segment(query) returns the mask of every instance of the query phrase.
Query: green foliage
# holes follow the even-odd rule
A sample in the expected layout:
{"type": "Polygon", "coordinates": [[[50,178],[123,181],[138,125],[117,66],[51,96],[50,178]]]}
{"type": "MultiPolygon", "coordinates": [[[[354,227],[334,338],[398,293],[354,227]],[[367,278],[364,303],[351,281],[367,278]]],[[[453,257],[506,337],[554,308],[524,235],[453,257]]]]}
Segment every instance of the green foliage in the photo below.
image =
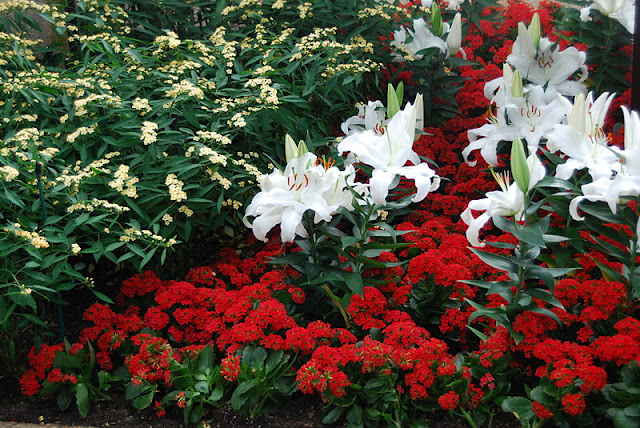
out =
{"type": "Polygon", "coordinates": [[[95,352],[89,342],[85,348],[72,352],[69,343],[65,341],[65,349],[57,352],[53,360],[53,369],[58,371],[63,378],[58,379],[50,374],[47,379],[42,382],[41,396],[55,396],[60,409],[65,410],[75,401],[79,413],[83,418],[88,415],[91,403],[110,399],[108,392],[114,384],[121,383],[123,379],[117,375],[101,370],[96,370],[95,352]]]}
{"type": "Polygon", "coordinates": [[[291,369],[295,358],[281,350],[271,350],[260,347],[248,346],[242,350],[239,375],[237,380],[238,384],[231,396],[231,405],[234,410],[239,410],[249,414],[253,420],[263,414],[272,412],[278,408],[282,398],[292,395],[298,389],[295,380],[295,373],[291,369]]]}
{"type": "Polygon", "coordinates": [[[611,406],[607,408],[606,413],[608,417],[612,420],[616,428],[636,426],[640,425],[640,370],[637,362],[632,362],[628,366],[623,368],[621,372],[622,381],[606,385],[602,392],[604,396],[611,406]]]}
{"type": "MultiPolygon", "coordinates": [[[[580,44],[588,50],[586,59],[589,66],[589,78],[586,83],[595,93],[611,92],[622,93],[630,87],[624,72],[625,69],[630,69],[631,63],[631,53],[624,50],[631,47],[632,41],[632,35],[617,21],[604,15],[595,8],[589,12],[594,22],[584,22],[580,17],[580,9],[573,7],[563,7],[560,19],[556,20],[556,28],[558,32],[571,32],[571,42],[580,44]]],[[[579,4],[584,7],[584,2],[579,4]]]]}
{"type": "Polygon", "coordinates": [[[214,348],[208,345],[203,348],[195,358],[186,358],[179,362],[173,361],[170,367],[172,384],[175,389],[164,396],[161,403],[169,404],[175,401],[177,406],[183,409],[184,425],[199,423],[205,416],[209,408],[221,406],[226,394],[225,383],[220,373],[220,364],[216,363],[214,348]]]}

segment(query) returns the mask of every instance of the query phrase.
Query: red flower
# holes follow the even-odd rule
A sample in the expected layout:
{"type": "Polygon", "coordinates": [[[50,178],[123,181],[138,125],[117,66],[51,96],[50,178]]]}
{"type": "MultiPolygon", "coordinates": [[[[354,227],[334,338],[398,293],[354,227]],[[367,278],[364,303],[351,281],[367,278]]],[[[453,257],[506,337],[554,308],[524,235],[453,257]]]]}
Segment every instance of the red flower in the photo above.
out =
{"type": "Polygon", "coordinates": [[[533,401],[532,406],[533,411],[537,418],[542,419],[548,419],[554,416],[553,415],[553,414],[548,408],[536,401],[533,401]]]}
{"type": "Polygon", "coordinates": [[[563,411],[568,414],[575,416],[581,414],[585,409],[586,405],[583,394],[576,393],[574,394],[565,394],[562,398],[563,411]]]}
{"type": "Polygon", "coordinates": [[[221,369],[220,373],[226,380],[230,381],[234,381],[238,378],[240,371],[240,366],[241,356],[237,355],[235,356],[229,356],[223,359],[221,363],[221,369]]]}
{"type": "Polygon", "coordinates": [[[441,396],[437,400],[442,409],[447,410],[452,410],[458,407],[460,396],[453,391],[450,391],[445,394],[441,396]]]}

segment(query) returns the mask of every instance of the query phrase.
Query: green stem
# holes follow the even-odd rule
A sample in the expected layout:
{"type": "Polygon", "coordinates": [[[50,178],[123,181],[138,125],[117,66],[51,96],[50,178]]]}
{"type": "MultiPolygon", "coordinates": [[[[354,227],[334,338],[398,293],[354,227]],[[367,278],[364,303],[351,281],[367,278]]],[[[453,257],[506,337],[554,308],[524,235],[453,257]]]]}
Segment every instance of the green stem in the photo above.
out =
{"type": "Polygon", "coordinates": [[[472,428],[477,428],[477,426],[474,421],[471,415],[465,410],[460,406],[458,406],[458,408],[460,411],[462,415],[472,428]]]}
{"type": "Polygon", "coordinates": [[[331,290],[327,284],[323,284],[322,288],[323,288],[332,301],[333,303],[340,312],[345,322],[345,325],[348,326],[350,321],[349,317],[344,308],[340,300],[331,290]]]}

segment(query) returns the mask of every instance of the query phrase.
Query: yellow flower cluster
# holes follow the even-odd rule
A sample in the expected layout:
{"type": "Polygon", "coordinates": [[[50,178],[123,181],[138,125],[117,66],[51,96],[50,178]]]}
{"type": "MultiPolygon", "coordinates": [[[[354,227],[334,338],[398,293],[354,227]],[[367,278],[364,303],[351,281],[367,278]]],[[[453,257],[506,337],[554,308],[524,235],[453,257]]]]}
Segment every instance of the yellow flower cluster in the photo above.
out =
{"type": "Polygon", "coordinates": [[[244,112],[239,112],[234,115],[228,123],[230,126],[234,126],[240,128],[246,126],[246,121],[244,117],[245,114],[248,114],[244,112]]]}
{"type": "Polygon", "coordinates": [[[173,201],[180,202],[187,199],[187,194],[183,190],[184,182],[178,180],[176,174],[168,174],[166,178],[165,183],[169,188],[170,199],[173,201]]]}
{"type": "Polygon", "coordinates": [[[230,138],[213,131],[204,131],[200,130],[196,132],[196,136],[194,137],[194,141],[214,141],[219,143],[223,145],[227,145],[232,143],[230,138]]]}
{"type": "Polygon", "coordinates": [[[207,167],[207,172],[209,175],[212,181],[216,181],[221,184],[224,189],[227,190],[231,187],[232,183],[229,179],[223,177],[218,171],[214,171],[208,168],[207,167]]]}
{"type": "Polygon", "coordinates": [[[304,19],[312,15],[309,12],[311,8],[312,4],[308,2],[303,3],[305,4],[299,5],[297,7],[299,14],[300,19],[304,19]]]}
{"type": "Polygon", "coordinates": [[[121,100],[119,96],[115,96],[107,94],[92,94],[87,97],[75,100],[74,102],[75,114],[77,116],[83,116],[87,114],[86,105],[93,103],[104,104],[111,107],[121,107],[121,100]]]}
{"type": "Polygon", "coordinates": [[[207,157],[210,162],[215,165],[218,164],[226,168],[227,162],[227,157],[221,154],[207,146],[195,147],[197,146],[191,146],[188,150],[187,154],[189,158],[197,149],[197,155],[200,157],[207,157]]]}
{"type": "Polygon", "coordinates": [[[222,202],[222,204],[223,207],[231,207],[235,210],[241,209],[240,208],[244,205],[239,201],[234,200],[230,199],[228,199],[222,202]]]}
{"type": "Polygon", "coordinates": [[[185,205],[183,205],[179,207],[178,212],[185,214],[188,218],[189,217],[193,216],[194,212],[194,211],[189,208],[185,205]]]}
{"type": "Polygon", "coordinates": [[[270,86],[272,80],[268,78],[261,77],[248,80],[243,87],[248,88],[253,88],[259,86],[260,88],[260,97],[256,100],[259,102],[263,102],[267,104],[276,105],[281,103],[278,98],[277,91],[274,87],[270,86]]]}
{"type": "Polygon", "coordinates": [[[154,43],[158,47],[153,53],[154,56],[159,54],[167,50],[172,50],[178,47],[181,42],[178,35],[172,31],[167,31],[167,36],[159,36],[155,38],[154,43]]]}
{"type": "Polygon", "coordinates": [[[140,115],[143,116],[147,113],[153,109],[150,107],[148,99],[144,98],[136,97],[133,102],[131,107],[135,110],[140,111],[140,115]]]}
{"type": "Polygon", "coordinates": [[[81,181],[87,178],[92,177],[99,173],[110,174],[110,170],[103,167],[110,163],[110,159],[121,154],[118,152],[111,152],[104,155],[102,159],[95,160],[82,168],[79,160],[71,169],[71,171],[68,169],[63,170],[61,174],[57,176],[52,184],[55,185],[62,183],[66,187],[77,187],[81,181]],[[72,170],[75,174],[71,174],[72,170]]]}
{"type": "Polygon", "coordinates": [[[127,165],[121,164],[118,169],[114,174],[115,179],[109,182],[109,186],[113,188],[119,192],[123,195],[132,198],[138,198],[137,191],[135,184],[140,180],[136,177],[129,177],[129,166],[127,165]]]}
{"type": "Polygon", "coordinates": [[[170,247],[178,241],[172,238],[167,240],[161,236],[154,233],[148,230],[144,229],[140,230],[136,228],[132,227],[123,230],[123,235],[119,236],[119,240],[125,242],[132,242],[138,239],[147,239],[154,244],[159,245],[166,247],[170,247]]]}
{"type": "Polygon", "coordinates": [[[203,90],[191,82],[187,80],[182,80],[181,82],[172,84],[173,89],[165,91],[165,93],[168,98],[177,98],[178,96],[186,94],[186,95],[200,99],[204,99],[204,94],[203,90]]]}
{"type": "Polygon", "coordinates": [[[66,140],[71,143],[75,142],[76,139],[81,135],[88,135],[93,134],[98,125],[97,123],[87,127],[81,127],[72,133],[67,135],[66,140]]]}
{"type": "Polygon", "coordinates": [[[161,220],[167,225],[171,224],[173,222],[173,218],[170,214],[166,213],[162,216],[161,220]]]}
{"type": "Polygon", "coordinates": [[[149,121],[145,121],[142,125],[141,130],[141,134],[140,139],[144,145],[149,145],[153,143],[157,140],[157,136],[158,124],[154,122],[149,121]]]}
{"type": "Polygon", "coordinates": [[[17,178],[19,174],[18,170],[10,166],[2,166],[4,167],[0,167],[0,176],[4,176],[4,181],[6,182],[10,182],[17,178]]]}
{"type": "Polygon", "coordinates": [[[202,67],[202,64],[198,62],[189,60],[184,60],[180,61],[173,61],[163,66],[156,68],[159,72],[168,74],[170,79],[178,80],[180,75],[182,75],[189,71],[198,69],[202,67]]]}
{"type": "Polygon", "coordinates": [[[12,233],[14,236],[30,241],[31,245],[38,249],[43,248],[48,248],[50,245],[46,238],[40,235],[36,231],[31,232],[21,229],[21,225],[18,223],[14,223],[13,227],[7,228],[3,228],[4,231],[12,233]]]}
{"type": "Polygon", "coordinates": [[[77,42],[90,44],[93,43],[98,43],[101,45],[104,43],[108,44],[111,49],[116,53],[121,53],[123,49],[122,50],[121,40],[116,36],[112,34],[107,32],[89,35],[75,34],[70,35],[68,39],[70,43],[71,42],[77,42]]]}
{"type": "Polygon", "coordinates": [[[120,213],[125,212],[130,210],[130,208],[122,206],[118,204],[107,202],[109,201],[94,198],[90,201],[77,203],[67,207],[67,212],[71,213],[75,211],[83,211],[92,212],[96,209],[103,209],[112,212],[120,213]]]}
{"type": "Polygon", "coordinates": [[[44,135],[44,133],[35,127],[30,128],[24,128],[16,132],[16,133],[9,141],[16,144],[16,150],[18,147],[23,150],[27,150],[30,143],[36,146],[41,145],[40,137],[44,135]]]}

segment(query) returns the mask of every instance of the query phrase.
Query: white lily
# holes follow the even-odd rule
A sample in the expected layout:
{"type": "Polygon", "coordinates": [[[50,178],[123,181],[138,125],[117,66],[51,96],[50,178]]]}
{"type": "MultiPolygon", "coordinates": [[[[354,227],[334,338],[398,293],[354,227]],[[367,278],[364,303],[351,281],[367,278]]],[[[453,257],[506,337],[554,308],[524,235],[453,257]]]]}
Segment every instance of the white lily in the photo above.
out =
{"type": "Polygon", "coordinates": [[[518,135],[515,127],[508,123],[504,109],[497,107],[495,115],[490,117],[490,122],[478,128],[467,131],[467,136],[470,143],[463,149],[462,154],[465,161],[471,166],[475,166],[478,161],[469,161],[468,156],[475,150],[480,150],[480,154],[490,166],[494,166],[498,165],[497,148],[499,141],[513,141],[514,137],[518,135]]]}
{"type": "MultiPolygon", "coordinates": [[[[313,153],[308,152],[299,157],[293,157],[286,166],[284,173],[276,169],[270,174],[261,176],[260,184],[261,190],[253,199],[246,211],[244,218],[245,225],[253,229],[254,235],[260,240],[267,242],[266,234],[277,224],[281,224],[281,237],[283,242],[292,242],[296,235],[304,237],[309,235],[302,223],[303,214],[308,210],[314,211],[314,222],[329,221],[340,206],[351,208],[352,194],[346,186],[353,183],[353,178],[347,178],[353,175],[353,167],[341,171],[333,166],[327,167],[320,162],[313,153]],[[247,220],[251,216],[255,218],[252,224],[247,220]]],[[[361,186],[357,190],[362,191],[361,186]]]]}
{"type": "Polygon", "coordinates": [[[604,15],[616,20],[622,24],[629,33],[634,34],[635,20],[635,0],[594,0],[590,6],[581,9],[580,14],[581,20],[585,22],[591,21],[590,12],[594,8],[600,11],[604,15]]]}
{"type": "Polygon", "coordinates": [[[408,103],[404,109],[395,114],[391,120],[383,127],[380,133],[369,130],[352,134],[344,138],[338,145],[338,152],[350,152],[358,156],[358,161],[374,167],[370,181],[370,189],[373,202],[381,205],[385,203],[389,187],[396,175],[400,175],[415,181],[417,192],[411,201],[418,202],[424,199],[430,191],[437,189],[441,178],[425,163],[421,163],[419,156],[412,150],[416,125],[416,118],[419,102],[414,104],[408,103]],[[413,165],[404,166],[410,161],[413,165]]]}
{"type": "Polygon", "coordinates": [[[573,104],[563,96],[559,98],[565,109],[569,123],[556,125],[548,133],[547,149],[552,153],[560,151],[567,156],[567,161],[556,168],[556,177],[563,179],[569,179],[575,170],[588,168],[594,182],[602,177],[610,177],[613,171],[619,171],[619,160],[607,145],[608,139],[602,128],[609,107],[615,94],[604,93],[593,102],[593,94],[589,93],[586,99],[581,95],[576,97],[573,104]]]}
{"type": "Polygon", "coordinates": [[[512,52],[507,58],[507,62],[519,70],[524,78],[530,82],[545,87],[548,101],[554,98],[557,93],[564,95],[574,96],[586,91],[581,82],[587,78],[588,72],[585,64],[586,54],[573,47],[562,50],[556,46],[547,38],[539,38],[539,44],[537,48],[531,34],[522,22],[518,25],[518,35],[512,47],[512,52]],[[579,81],[569,80],[573,75],[580,70],[581,77],[579,81]]]}
{"type": "Polygon", "coordinates": [[[562,104],[557,98],[548,103],[546,101],[544,90],[541,86],[534,86],[529,91],[525,97],[513,98],[513,104],[509,105],[505,107],[508,118],[510,122],[517,130],[517,135],[525,139],[530,153],[537,152],[540,139],[544,136],[556,125],[561,123],[565,116],[562,104]]]}
{"type": "Polygon", "coordinates": [[[348,135],[365,130],[374,130],[374,132],[378,132],[380,130],[385,118],[384,106],[382,102],[378,100],[374,101],[368,101],[367,105],[361,104],[357,106],[358,110],[358,114],[349,118],[341,124],[341,129],[344,134],[348,135]]]}
{"type": "Polygon", "coordinates": [[[624,149],[620,150],[615,147],[609,148],[621,160],[620,169],[615,175],[604,176],[582,186],[583,195],[573,199],[570,205],[570,210],[572,217],[578,220],[584,219],[577,214],[577,205],[585,199],[593,202],[598,201],[606,201],[614,215],[617,211],[617,206],[624,197],[640,196],[640,118],[636,111],[630,112],[626,107],[622,106],[624,118],[624,149]]]}
{"type": "MultiPolygon", "coordinates": [[[[500,187],[500,190],[486,193],[486,198],[471,201],[468,206],[461,215],[461,219],[469,226],[466,232],[466,237],[472,246],[482,247],[487,245],[479,241],[479,233],[483,226],[495,217],[509,217],[513,216],[517,221],[521,220],[524,212],[525,193],[521,190],[515,182],[511,183],[508,174],[502,175],[496,173],[495,177],[500,187]],[[485,211],[477,217],[473,217],[472,211],[485,211]]],[[[536,155],[530,155],[527,159],[527,166],[529,170],[530,177],[529,182],[529,190],[545,176],[546,172],[544,167],[536,155]]]]}
{"type": "MultiPolygon", "coordinates": [[[[446,42],[431,32],[425,20],[421,18],[413,20],[413,30],[407,28],[402,25],[399,31],[394,31],[394,41],[390,42],[403,53],[395,55],[397,61],[403,62],[406,58],[410,60],[420,60],[424,55],[417,53],[428,48],[437,48],[442,52],[448,55],[449,51],[446,42]],[[408,44],[407,37],[413,38],[408,44]]],[[[445,23],[445,32],[449,29],[445,23]]]]}

